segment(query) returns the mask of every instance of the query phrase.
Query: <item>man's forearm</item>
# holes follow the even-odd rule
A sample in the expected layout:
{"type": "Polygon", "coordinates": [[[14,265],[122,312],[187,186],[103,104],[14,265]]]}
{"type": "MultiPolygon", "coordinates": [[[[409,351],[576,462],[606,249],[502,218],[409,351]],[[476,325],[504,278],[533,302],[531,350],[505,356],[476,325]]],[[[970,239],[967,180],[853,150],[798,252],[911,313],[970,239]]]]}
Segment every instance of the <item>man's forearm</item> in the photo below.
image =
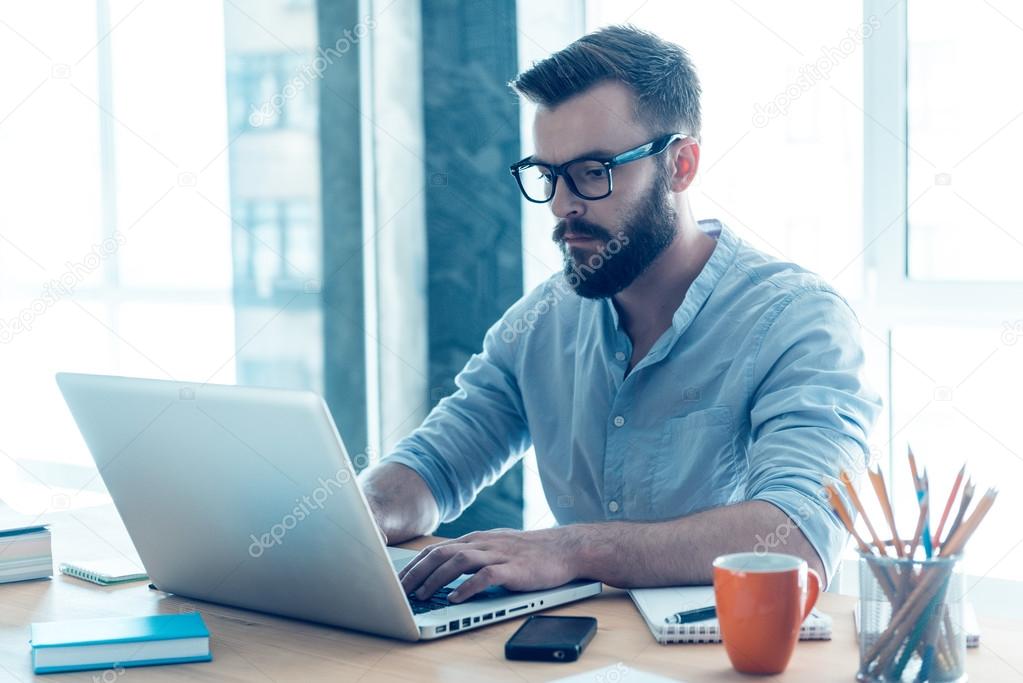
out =
{"type": "Polygon", "coordinates": [[[381,530],[384,534],[388,544],[396,544],[415,537],[432,533],[439,524],[439,513],[436,501],[425,481],[413,470],[401,464],[384,462],[361,472],[359,483],[381,530]]]}
{"type": "Polygon", "coordinates": [[[802,557],[825,580],[823,565],[817,552],[790,518],[777,507],[764,501],[751,501],[741,504],[708,510],[679,519],[650,523],[616,522],[574,525],[564,528],[578,548],[578,575],[619,587],[634,587],[668,585],[709,584],[712,580],[712,562],[718,555],[752,551],[764,538],[786,539],[768,550],[802,557]],[[788,533],[778,533],[782,527],[787,527],[788,533]]]}

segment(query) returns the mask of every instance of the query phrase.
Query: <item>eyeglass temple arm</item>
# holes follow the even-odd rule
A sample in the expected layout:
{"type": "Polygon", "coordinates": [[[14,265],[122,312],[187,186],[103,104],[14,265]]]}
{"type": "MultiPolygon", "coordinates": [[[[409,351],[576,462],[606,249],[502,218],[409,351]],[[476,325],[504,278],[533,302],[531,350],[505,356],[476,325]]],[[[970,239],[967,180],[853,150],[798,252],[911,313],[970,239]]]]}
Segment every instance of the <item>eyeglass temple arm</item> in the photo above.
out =
{"type": "Polygon", "coordinates": [[[674,133],[629,151],[623,153],[611,159],[609,163],[613,166],[617,166],[661,152],[674,141],[688,137],[685,133],[674,133]]]}

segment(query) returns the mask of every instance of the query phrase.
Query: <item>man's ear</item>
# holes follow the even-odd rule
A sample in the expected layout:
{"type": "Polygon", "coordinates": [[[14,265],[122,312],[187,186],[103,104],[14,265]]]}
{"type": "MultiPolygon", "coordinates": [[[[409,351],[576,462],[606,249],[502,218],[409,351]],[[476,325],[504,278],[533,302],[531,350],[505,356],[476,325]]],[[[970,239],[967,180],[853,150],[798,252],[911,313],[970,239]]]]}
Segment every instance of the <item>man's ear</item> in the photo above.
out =
{"type": "Polygon", "coordinates": [[[685,191],[690,186],[694,179],[699,165],[700,153],[699,142],[689,137],[674,143],[669,153],[672,165],[671,182],[670,181],[672,191],[677,192],[685,191]]]}

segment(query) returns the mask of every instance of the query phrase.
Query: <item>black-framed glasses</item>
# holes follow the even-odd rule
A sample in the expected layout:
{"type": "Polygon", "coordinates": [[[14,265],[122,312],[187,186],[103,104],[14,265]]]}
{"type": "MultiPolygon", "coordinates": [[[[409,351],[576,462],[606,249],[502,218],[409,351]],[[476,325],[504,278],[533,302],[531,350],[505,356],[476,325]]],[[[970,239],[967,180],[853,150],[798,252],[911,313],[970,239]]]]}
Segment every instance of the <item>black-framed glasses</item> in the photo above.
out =
{"type": "Polygon", "coordinates": [[[583,158],[575,159],[560,165],[537,163],[528,157],[512,165],[509,170],[515,178],[524,197],[533,203],[547,203],[553,198],[559,177],[563,177],[571,192],[584,200],[597,200],[605,198],[611,194],[613,189],[612,169],[625,164],[662,153],[675,141],[689,137],[686,133],[672,133],[657,138],[647,143],[621,153],[609,159],[583,158]]]}

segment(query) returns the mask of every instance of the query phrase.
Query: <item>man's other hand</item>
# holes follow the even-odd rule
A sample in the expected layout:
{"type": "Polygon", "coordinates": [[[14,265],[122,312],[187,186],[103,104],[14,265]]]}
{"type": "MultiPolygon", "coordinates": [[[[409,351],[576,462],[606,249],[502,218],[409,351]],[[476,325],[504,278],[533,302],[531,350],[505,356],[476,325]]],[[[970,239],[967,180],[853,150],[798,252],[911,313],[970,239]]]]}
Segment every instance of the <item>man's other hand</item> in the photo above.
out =
{"type": "Polygon", "coordinates": [[[492,584],[515,591],[539,590],[556,587],[579,578],[576,565],[577,545],[571,526],[549,529],[526,531],[507,529],[474,532],[461,537],[427,546],[400,572],[399,577],[406,594],[415,591],[417,599],[424,600],[462,574],[474,574],[447,597],[453,603],[463,602],[492,584]]]}

